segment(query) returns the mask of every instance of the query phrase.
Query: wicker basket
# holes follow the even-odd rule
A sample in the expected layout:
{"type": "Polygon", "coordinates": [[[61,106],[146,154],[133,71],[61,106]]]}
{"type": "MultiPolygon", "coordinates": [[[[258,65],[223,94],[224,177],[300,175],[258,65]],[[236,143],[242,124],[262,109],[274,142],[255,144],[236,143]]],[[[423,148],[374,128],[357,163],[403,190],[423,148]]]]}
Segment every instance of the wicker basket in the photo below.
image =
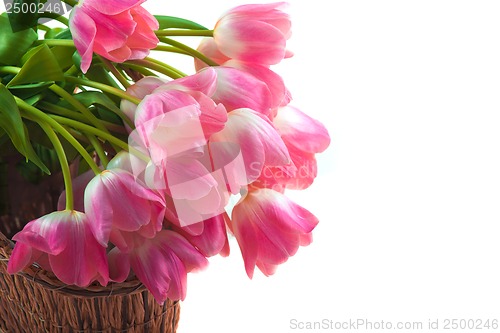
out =
{"type": "MultiPolygon", "coordinates": [[[[3,184],[4,193],[8,193],[9,214],[0,216],[0,333],[8,333],[27,332],[31,333],[46,332],[120,332],[175,333],[179,319],[180,304],[169,300],[161,305],[157,303],[149,291],[137,280],[111,284],[105,287],[97,285],[86,288],[65,285],[52,274],[42,269],[35,264],[27,268],[21,274],[11,275],[7,274],[7,264],[14,245],[10,238],[30,220],[53,210],[60,190],[60,175],[51,177],[42,183],[35,185],[24,182],[14,170],[14,164],[8,163],[9,175],[8,184],[3,184]]],[[[5,204],[5,194],[1,203],[5,204]]]]}

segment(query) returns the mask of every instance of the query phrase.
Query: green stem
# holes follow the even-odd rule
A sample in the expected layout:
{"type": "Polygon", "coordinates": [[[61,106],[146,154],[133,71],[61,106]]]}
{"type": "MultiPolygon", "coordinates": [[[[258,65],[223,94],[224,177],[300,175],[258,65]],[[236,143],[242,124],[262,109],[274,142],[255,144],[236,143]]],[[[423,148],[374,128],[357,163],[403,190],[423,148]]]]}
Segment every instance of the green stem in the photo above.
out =
{"type": "Polygon", "coordinates": [[[169,69],[173,71],[182,76],[183,77],[188,75],[176,68],[157,59],[149,57],[145,57],[144,60],[154,63],[169,69]]]}
{"type": "Polygon", "coordinates": [[[54,84],[48,88],[58,95],[69,103],[85,116],[94,126],[104,131],[108,131],[101,122],[101,120],[96,117],[88,108],[79,101],[72,95],[58,85],[54,84]]]}
{"type": "Polygon", "coordinates": [[[125,64],[129,64],[136,65],[148,68],[157,72],[165,75],[173,79],[176,79],[184,77],[177,72],[178,71],[171,70],[173,69],[158,64],[147,60],[130,60],[125,63],[125,64]]]}
{"type": "Polygon", "coordinates": [[[0,73],[10,74],[17,75],[21,69],[21,68],[14,66],[0,66],[0,73]]]}
{"type": "Polygon", "coordinates": [[[126,90],[131,85],[127,79],[117,68],[112,62],[107,59],[103,57],[99,56],[99,58],[104,65],[115,77],[122,85],[126,90]]]}
{"type": "Polygon", "coordinates": [[[127,100],[135,104],[140,104],[141,100],[121,90],[99,82],[92,81],[76,77],[70,76],[65,76],[66,81],[69,82],[84,86],[95,88],[119,97],[123,99],[127,100]]]}
{"type": "Polygon", "coordinates": [[[155,31],[156,36],[196,36],[213,37],[213,30],[197,30],[177,29],[170,29],[166,30],[163,30],[155,31]]]}
{"type": "Polygon", "coordinates": [[[54,19],[58,21],[67,26],[69,26],[69,20],[65,17],[59,14],[50,12],[42,12],[44,13],[39,16],[44,17],[54,19]]]}
{"type": "Polygon", "coordinates": [[[128,144],[125,142],[108,133],[102,131],[96,128],[86,124],[81,123],[77,121],[70,119],[54,115],[49,116],[56,122],[70,126],[83,132],[89,133],[110,142],[111,143],[128,152],[130,148],[128,144]]]}
{"type": "Polygon", "coordinates": [[[73,210],[74,206],[73,187],[71,178],[71,174],[67,158],[63,147],[60,140],[52,128],[44,122],[42,121],[38,123],[44,131],[53,145],[56,153],[58,157],[62,172],[65,187],[66,197],[66,210],[73,210]]]}
{"type": "Polygon", "coordinates": [[[191,56],[190,55],[189,53],[178,48],[173,46],[165,45],[158,45],[157,47],[152,50],[157,51],[158,51],[174,53],[182,54],[191,56]]]}
{"type": "MultiPolygon", "coordinates": [[[[59,123],[50,116],[46,114],[42,111],[28,104],[21,99],[14,96],[16,103],[20,109],[24,111],[25,117],[39,122],[41,121],[46,123],[63,136],[79,153],[92,169],[96,175],[102,172],[92,158],[81,144],[59,123]]],[[[94,127],[88,126],[92,128],[94,127]]]]}
{"type": "Polygon", "coordinates": [[[42,24],[38,24],[37,27],[40,30],[47,32],[51,30],[52,29],[42,24]]]}
{"type": "MultiPolygon", "coordinates": [[[[87,124],[90,122],[84,116],[77,112],[43,101],[39,103],[38,102],[37,106],[46,111],[58,115],[63,116],[67,118],[73,119],[87,124]]],[[[118,125],[107,121],[101,120],[101,123],[110,131],[122,134],[127,134],[126,129],[122,125],[118,125]]]]}
{"type": "Polygon", "coordinates": [[[132,64],[130,62],[127,62],[120,64],[120,66],[129,68],[138,72],[146,76],[159,76],[154,73],[143,67],[143,66],[132,64]]]}
{"type": "Polygon", "coordinates": [[[61,39],[41,39],[43,40],[39,40],[35,41],[35,45],[45,44],[49,46],[62,46],[75,48],[75,45],[73,40],[61,39]]]}
{"type": "Polygon", "coordinates": [[[109,162],[109,159],[108,159],[104,150],[101,144],[93,134],[92,136],[91,134],[87,136],[98,156],[105,169],[106,169],[109,162]]]}
{"type": "Polygon", "coordinates": [[[159,37],[159,40],[164,43],[171,45],[180,49],[187,52],[190,55],[201,60],[210,66],[218,66],[219,64],[209,58],[200,52],[184,44],[172,39],[164,37],[159,37]]]}

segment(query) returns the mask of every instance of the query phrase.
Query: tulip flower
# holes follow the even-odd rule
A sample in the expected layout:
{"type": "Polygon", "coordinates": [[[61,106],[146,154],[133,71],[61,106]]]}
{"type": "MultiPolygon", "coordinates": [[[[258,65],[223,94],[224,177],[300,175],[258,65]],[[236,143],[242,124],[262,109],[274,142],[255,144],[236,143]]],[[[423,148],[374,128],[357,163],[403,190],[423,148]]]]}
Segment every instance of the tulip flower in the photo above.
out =
{"type": "MultiPolygon", "coordinates": [[[[252,75],[259,80],[265,83],[271,95],[272,100],[270,105],[271,109],[287,105],[291,99],[291,94],[286,88],[283,80],[279,75],[274,72],[267,66],[256,63],[252,63],[226,57],[218,50],[214,40],[211,38],[206,38],[199,45],[198,50],[211,59],[219,63],[222,67],[228,67],[235,68],[252,75]]],[[[199,59],[195,59],[195,68],[199,71],[208,66],[199,59]]],[[[251,105],[241,105],[235,108],[244,107],[255,108],[251,105]]],[[[239,80],[233,80],[233,84],[241,85],[239,80]]],[[[253,91],[251,90],[244,90],[243,93],[248,93],[253,91]]]]}
{"type": "Polygon", "coordinates": [[[286,41],[291,35],[291,24],[289,16],[280,9],[286,4],[282,2],[279,3],[244,5],[236,7],[230,10],[221,17],[215,26],[213,36],[216,44],[221,53],[230,58],[266,65],[272,65],[278,63],[287,56],[286,45],[286,41]]]}
{"type": "Polygon", "coordinates": [[[266,276],[273,275],[278,265],[283,263],[296,253],[299,247],[309,245],[312,239],[310,234],[319,221],[314,215],[304,208],[296,204],[280,193],[269,189],[257,189],[249,192],[234,208],[232,212],[232,218],[229,226],[237,240],[241,250],[247,274],[251,279],[256,265],[266,276]]]}
{"type": "Polygon", "coordinates": [[[162,230],[153,239],[146,239],[137,234],[128,237],[128,251],[123,251],[118,248],[111,250],[109,254],[110,270],[110,276],[114,281],[122,282],[128,277],[131,268],[141,282],[149,289],[160,305],[168,298],[172,300],[184,300],[186,296],[187,273],[203,269],[208,265],[207,259],[184,238],[176,232],[169,230],[162,230]]]}
{"type": "Polygon", "coordinates": [[[302,190],[308,188],[313,182],[317,175],[317,163],[314,154],[323,152],[330,145],[330,137],[327,129],[322,123],[299,110],[299,109],[289,105],[283,108],[280,108],[276,116],[273,120],[273,124],[280,135],[290,155],[292,165],[282,166],[265,166],[256,185],[260,187],[271,188],[281,192],[286,188],[298,190],[302,190]]]}
{"type": "Polygon", "coordinates": [[[87,186],[84,199],[85,211],[92,221],[91,228],[97,240],[105,247],[110,241],[118,247],[127,248],[122,232],[137,232],[146,237],[152,238],[157,231],[161,230],[165,211],[164,201],[159,194],[139,183],[132,174],[120,169],[113,169],[104,171],[93,178],[87,186]]]}
{"type": "Polygon", "coordinates": [[[108,283],[109,279],[108,267],[105,249],[93,236],[90,226],[91,222],[86,214],[75,211],[66,210],[57,211],[41,217],[28,223],[23,229],[12,238],[17,242],[8,264],[8,273],[15,274],[34,262],[39,262],[44,268],[53,272],[59,280],[67,284],[86,287],[92,282],[96,280],[104,286],[108,283]]]}
{"type": "Polygon", "coordinates": [[[290,163],[290,157],[287,148],[276,130],[266,117],[250,109],[240,109],[229,112],[227,124],[223,130],[213,135],[210,139],[209,147],[215,146],[212,150],[212,158],[218,165],[220,160],[229,160],[226,155],[232,155],[232,145],[221,145],[216,143],[232,143],[237,144],[240,148],[246,174],[247,184],[251,183],[259,177],[265,165],[274,166],[286,165],[290,163]]]}
{"type": "Polygon", "coordinates": [[[217,75],[217,84],[215,92],[211,97],[215,102],[223,104],[228,111],[243,108],[248,108],[261,113],[266,116],[269,116],[273,107],[273,97],[269,88],[265,83],[249,73],[243,71],[239,69],[225,66],[219,66],[215,68],[217,75]]]}
{"type": "Polygon", "coordinates": [[[148,12],[140,6],[145,0],[108,0],[104,1],[94,0],[82,0],[72,11],[70,17],[70,28],[76,48],[81,57],[81,68],[84,73],[89,69],[94,52],[114,62],[123,62],[130,59],[144,59],[149,53],[150,49],[156,47],[159,41],[154,33],[159,27],[157,20],[148,12]]]}
{"type": "Polygon", "coordinates": [[[197,224],[199,225],[191,225],[190,230],[186,230],[186,228],[180,228],[172,223],[171,227],[184,237],[206,257],[211,257],[220,254],[223,256],[229,256],[229,245],[226,228],[226,222],[229,218],[226,212],[207,219],[197,224]],[[196,229],[200,230],[195,235],[189,232],[191,230],[196,230],[196,229]]]}

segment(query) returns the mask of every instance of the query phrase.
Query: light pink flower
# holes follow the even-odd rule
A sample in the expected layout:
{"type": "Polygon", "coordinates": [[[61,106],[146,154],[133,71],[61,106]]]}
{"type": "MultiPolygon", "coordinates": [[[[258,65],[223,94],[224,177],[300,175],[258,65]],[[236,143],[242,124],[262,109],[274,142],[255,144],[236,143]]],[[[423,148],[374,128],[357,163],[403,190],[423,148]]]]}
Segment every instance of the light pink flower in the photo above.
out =
{"type": "Polygon", "coordinates": [[[70,17],[70,29],[77,49],[82,58],[81,68],[84,73],[89,69],[94,52],[114,62],[123,62],[130,59],[144,59],[149,53],[150,49],[154,48],[159,42],[153,31],[159,28],[157,20],[148,12],[140,6],[145,0],[82,0],[72,11],[70,17]]]}
{"type": "Polygon", "coordinates": [[[51,271],[63,282],[70,285],[76,285],[82,287],[86,287],[95,280],[99,281],[103,286],[108,284],[109,279],[108,266],[105,249],[95,238],[92,233],[88,216],[81,212],[65,210],[51,213],[28,223],[23,229],[12,238],[17,242],[8,265],[8,273],[15,274],[34,262],[38,262],[46,269],[51,271]]]}
{"type": "MultiPolygon", "coordinates": [[[[272,100],[270,107],[273,109],[278,107],[287,105],[291,100],[291,94],[286,88],[282,78],[267,66],[257,63],[252,63],[226,57],[218,50],[214,40],[211,38],[205,38],[197,49],[202,53],[222,66],[235,68],[252,75],[259,80],[266,84],[271,94],[272,100]]],[[[195,67],[197,71],[200,71],[208,66],[208,65],[198,59],[195,59],[195,67]]],[[[235,84],[239,84],[237,80],[233,80],[235,84]]],[[[252,108],[252,106],[238,106],[241,107],[248,107],[252,108]]]]}
{"type": "Polygon", "coordinates": [[[309,187],[313,182],[317,175],[317,166],[315,154],[323,152],[330,145],[330,137],[326,128],[321,122],[312,118],[298,109],[292,106],[289,106],[279,109],[277,116],[273,119],[273,123],[284,142],[290,155],[293,165],[289,166],[265,166],[259,179],[255,185],[261,187],[272,188],[278,191],[282,191],[286,188],[300,190],[309,187]]]}
{"type": "MultiPolygon", "coordinates": [[[[153,92],[155,89],[161,86],[167,82],[165,79],[157,77],[149,76],[141,79],[134,84],[127,88],[126,92],[130,95],[139,99],[142,99],[153,92]]],[[[122,100],[120,105],[120,109],[126,114],[129,119],[133,121],[135,117],[135,112],[137,108],[137,105],[127,100],[122,100]]]]}
{"type": "Polygon", "coordinates": [[[212,94],[215,88],[215,71],[207,70],[192,76],[170,82],[159,87],[144,98],[135,111],[135,122],[137,133],[141,141],[149,151],[154,163],[158,163],[170,156],[181,154],[204,146],[207,140],[212,134],[221,130],[224,126],[227,119],[226,110],[222,104],[217,104],[205,93],[212,94]]]}
{"type": "Polygon", "coordinates": [[[111,250],[109,254],[110,270],[110,276],[114,281],[121,282],[126,279],[132,269],[141,282],[149,289],[160,305],[168,298],[172,300],[184,300],[186,295],[187,273],[203,269],[208,265],[207,259],[184,238],[172,230],[162,230],[152,239],[144,239],[139,235],[135,234],[128,238],[128,251],[123,251],[118,248],[111,250]]]}
{"type": "Polygon", "coordinates": [[[318,221],[314,215],[304,208],[296,204],[280,193],[269,189],[258,189],[249,192],[234,208],[232,214],[232,221],[228,224],[237,240],[243,256],[247,274],[251,279],[256,265],[266,276],[273,275],[278,265],[283,263],[296,253],[299,247],[309,245],[312,240],[311,233],[318,221]]]}
{"type": "Polygon", "coordinates": [[[228,57],[240,60],[267,65],[277,64],[286,57],[286,41],[291,35],[291,24],[289,15],[281,10],[285,5],[284,1],[279,3],[243,5],[233,8],[222,16],[217,23],[214,29],[214,39],[220,51],[228,57]]]}
{"type": "Polygon", "coordinates": [[[223,104],[228,111],[243,108],[248,108],[257,111],[266,116],[270,116],[273,105],[273,97],[269,88],[266,83],[260,80],[251,74],[236,68],[221,66],[214,68],[217,74],[217,85],[214,93],[211,97],[215,102],[223,104]]]}
{"type": "Polygon", "coordinates": [[[252,75],[266,84],[271,94],[272,100],[271,108],[274,109],[288,104],[291,100],[291,95],[286,87],[282,77],[267,67],[259,64],[254,64],[233,59],[228,61],[222,65],[225,66],[239,69],[252,75]]]}
{"type": "MultiPolygon", "coordinates": [[[[216,165],[222,165],[224,161],[230,161],[234,157],[233,147],[229,143],[237,144],[241,152],[243,160],[245,171],[246,184],[251,183],[259,177],[265,165],[272,166],[286,165],[290,163],[290,157],[287,149],[279,134],[266,117],[250,109],[238,109],[230,112],[226,126],[223,130],[212,135],[209,144],[212,159],[216,165]]],[[[234,179],[241,179],[241,175],[235,175],[234,179]]],[[[235,172],[241,172],[240,168],[236,168],[235,172]]]]}
{"type": "Polygon", "coordinates": [[[290,106],[279,109],[277,116],[273,119],[273,123],[277,129],[287,146],[296,148],[298,150],[314,154],[323,152],[329,145],[331,140],[327,129],[322,123],[306,114],[295,107],[290,106]]]}
{"type": "MultiPolygon", "coordinates": [[[[213,38],[205,38],[204,37],[197,48],[197,50],[215,62],[220,65],[231,59],[231,58],[223,54],[218,48],[213,38]]],[[[210,66],[198,58],[194,58],[195,69],[198,71],[208,66],[210,66]]]]}
{"type": "Polygon", "coordinates": [[[145,187],[137,181],[135,177],[126,171],[118,169],[104,171],[92,179],[85,190],[85,211],[91,220],[91,229],[97,240],[106,247],[109,240],[119,248],[126,248],[127,244],[123,238],[122,232],[137,232],[145,237],[153,237],[157,231],[161,230],[165,211],[164,199],[156,192],[145,187]]]}

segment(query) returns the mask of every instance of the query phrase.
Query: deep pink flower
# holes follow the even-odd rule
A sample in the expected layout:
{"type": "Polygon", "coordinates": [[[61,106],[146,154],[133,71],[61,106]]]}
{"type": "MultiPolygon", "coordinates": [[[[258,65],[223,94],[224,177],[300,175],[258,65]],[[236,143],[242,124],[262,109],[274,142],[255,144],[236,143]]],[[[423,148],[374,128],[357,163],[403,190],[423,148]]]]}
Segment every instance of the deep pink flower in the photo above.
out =
{"type": "Polygon", "coordinates": [[[105,249],[95,238],[92,233],[88,216],[81,212],[65,210],[51,213],[28,223],[23,229],[12,238],[17,242],[8,265],[8,273],[15,274],[34,262],[38,262],[46,269],[52,271],[63,283],[86,287],[92,282],[98,280],[104,287],[109,280],[108,266],[105,249]]]}
{"type": "Polygon", "coordinates": [[[226,227],[226,223],[229,219],[227,213],[223,213],[200,222],[196,225],[192,225],[190,229],[198,228],[199,230],[195,236],[184,228],[180,228],[175,225],[170,226],[176,231],[183,236],[206,257],[211,257],[220,254],[223,256],[229,256],[229,246],[226,227]]]}
{"type": "Polygon", "coordinates": [[[70,29],[77,49],[82,58],[81,68],[84,73],[88,70],[92,61],[92,56],[94,52],[114,62],[123,62],[130,59],[144,59],[149,53],[150,49],[155,48],[159,41],[154,33],[159,27],[157,20],[148,12],[140,6],[145,0],[82,0],[72,11],[70,17],[70,29]]]}
{"type": "Polygon", "coordinates": [[[116,247],[109,253],[110,273],[111,279],[118,282],[124,281],[132,269],[141,282],[149,289],[160,305],[168,298],[172,300],[184,300],[186,295],[187,273],[203,269],[208,265],[207,259],[184,238],[176,232],[169,230],[162,230],[152,239],[146,239],[137,234],[128,237],[128,251],[123,251],[116,247]]]}
{"type": "Polygon", "coordinates": [[[161,230],[165,211],[164,199],[156,192],[140,184],[134,176],[125,170],[113,169],[104,171],[92,179],[85,190],[85,211],[91,220],[91,229],[97,240],[106,247],[109,240],[118,247],[125,249],[127,245],[121,232],[137,232],[146,237],[152,238],[157,231],[161,230]]]}
{"type": "Polygon", "coordinates": [[[279,3],[243,5],[236,7],[230,10],[221,17],[214,28],[214,39],[220,51],[228,57],[240,60],[267,65],[277,64],[286,57],[286,41],[291,35],[291,24],[289,15],[281,10],[285,3],[281,2],[279,3]]]}
{"type": "Polygon", "coordinates": [[[258,189],[249,192],[234,208],[232,214],[232,219],[229,226],[237,240],[243,256],[247,274],[251,279],[256,265],[266,276],[273,275],[278,265],[283,263],[296,253],[299,247],[309,245],[312,240],[311,233],[318,221],[314,215],[304,208],[296,204],[280,193],[269,189],[258,189]]]}

